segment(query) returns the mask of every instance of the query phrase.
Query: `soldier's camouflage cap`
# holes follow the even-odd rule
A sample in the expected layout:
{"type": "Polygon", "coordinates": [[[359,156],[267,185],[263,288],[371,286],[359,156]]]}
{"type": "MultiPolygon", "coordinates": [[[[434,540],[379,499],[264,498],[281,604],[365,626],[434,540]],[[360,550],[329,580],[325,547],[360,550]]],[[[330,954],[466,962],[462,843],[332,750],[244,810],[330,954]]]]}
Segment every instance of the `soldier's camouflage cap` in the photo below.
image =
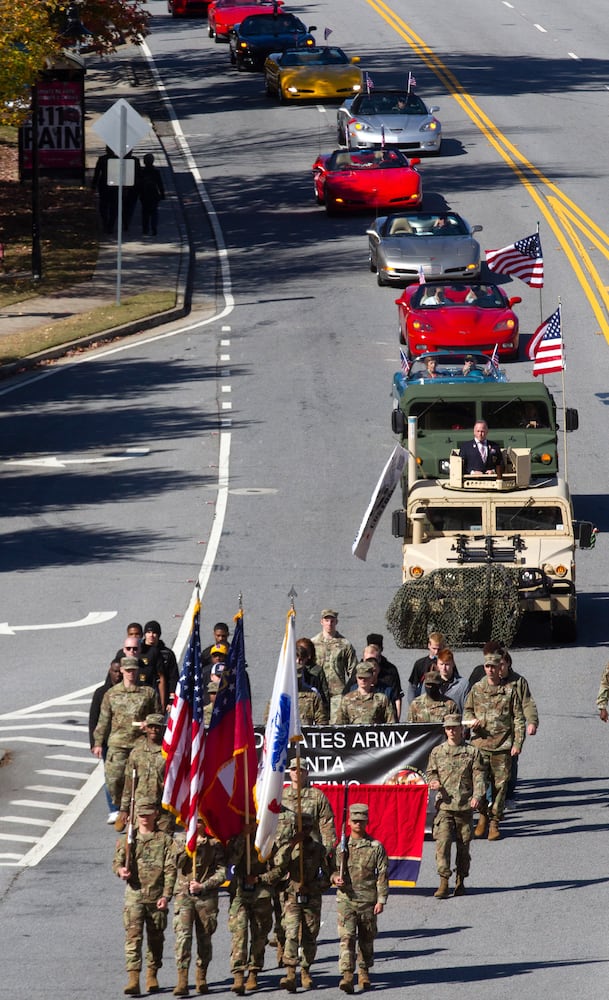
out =
{"type": "Polygon", "coordinates": [[[356,677],[366,677],[374,675],[374,667],[370,661],[364,661],[357,664],[356,671],[356,677]]]}
{"type": "Polygon", "coordinates": [[[138,815],[141,816],[151,815],[157,812],[159,807],[153,802],[147,801],[139,804],[137,810],[138,815]]]}
{"type": "Polygon", "coordinates": [[[484,660],[484,665],[492,665],[496,666],[500,664],[502,659],[501,654],[497,653],[493,653],[485,655],[484,660]]]}
{"type": "Polygon", "coordinates": [[[147,726],[155,726],[164,727],[165,723],[164,716],[159,713],[152,713],[147,715],[145,721],[147,726]]]}
{"type": "Polygon", "coordinates": [[[135,670],[139,670],[139,663],[137,658],[133,657],[123,657],[120,661],[120,665],[122,669],[135,670]]]}
{"type": "Polygon", "coordinates": [[[368,821],[369,815],[368,806],[362,803],[355,803],[349,807],[349,817],[351,821],[361,820],[368,821]]]}
{"type": "Polygon", "coordinates": [[[212,693],[217,693],[219,689],[219,685],[218,682],[216,682],[210,681],[207,686],[207,693],[211,694],[212,693]]]}
{"type": "Polygon", "coordinates": [[[436,685],[440,686],[443,682],[442,677],[439,672],[431,670],[426,673],[423,678],[423,683],[426,685],[436,685]]]}
{"type": "Polygon", "coordinates": [[[456,713],[452,713],[445,716],[443,722],[444,728],[451,726],[458,726],[462,724],[462,718],[460,714],[456,713]]]}
{"type": "Polygon", "coordinates": [[[338,612],[334,610],[330,609],[322,609],[320,618],[338,618],[338,612]]]}

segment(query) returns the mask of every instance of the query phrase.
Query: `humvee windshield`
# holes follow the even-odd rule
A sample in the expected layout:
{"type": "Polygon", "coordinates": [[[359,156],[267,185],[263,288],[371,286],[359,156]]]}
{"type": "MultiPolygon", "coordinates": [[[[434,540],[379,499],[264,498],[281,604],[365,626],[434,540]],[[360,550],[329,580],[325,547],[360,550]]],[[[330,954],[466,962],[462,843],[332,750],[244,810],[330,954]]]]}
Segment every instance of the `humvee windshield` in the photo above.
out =
{"type": "Polygon", "coordinates": [[[553,530],[564,531],[564,512],[561,507],[553,506],[515,506],[513,507],[500,507],[496,509],[496,530],[501,531],[519,532],[528,531],[546,531],[553,530]]]}

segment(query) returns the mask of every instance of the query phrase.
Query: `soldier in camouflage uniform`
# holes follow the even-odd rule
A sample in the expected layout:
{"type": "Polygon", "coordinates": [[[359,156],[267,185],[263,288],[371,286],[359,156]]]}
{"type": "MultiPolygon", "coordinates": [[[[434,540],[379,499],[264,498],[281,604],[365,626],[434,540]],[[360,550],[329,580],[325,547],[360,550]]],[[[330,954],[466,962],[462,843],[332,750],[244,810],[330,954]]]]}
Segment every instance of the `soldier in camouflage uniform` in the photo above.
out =
{"type": "MultiPolygon", "coordinates": [[[[309,784],[309,776],[306,762],[297,754],[293,754],[289,760],[288,767],[291,784],[284,787],[275,841],[277,848],[285,846],[296,833],[299,802],[301,811],[311,815],[313,823],[312,834],[315,839],[321,842],[327,857],[332,858],[337,838],[333,811],[327,798],[321,790],[309,784]]],[[[283,964],[285,933],[282,921],[283,904],[287,885],[286,881],[282,879],[275,884],[273,892],[273,904],[275,916],[275,932],[277,948],[277,961],[279,965],[283,964]]]]}
{"type": "Polygon", "coordinates": [[[476,837],[483,837],[488,827],[488,840],[500,840],[499,824],[503,816],[512,758],[520,753],[525,739],[525,719],[519,695],[514,685],[501,683],[501,653],[485,655],[484,667],[486,675],[484,679],[475,684],[467,695],[464,708],[464,724],[471,729],[471,742],[480,751],[486,767],[491,789],[490,825],[486,797],[481,800],[479,821],[474,832],[476,837]]]}
{"type": "Polygon", "coordinates": [[[309,969],[315,959],[321,920],[322,893],[329,887],[330,870],[327,853],[322,844],[312,836],[314,821],[312,816],[304,811],[301,815],[302,834],[298,834],[278,850],[275,863],[287,881],[283,904],[283,927],[285,935],[285,945],[283,961],[287,971],[279,985],[289,992],[297,992],[296,972],[300,953],[301,984],[304,989],[314,988],[309,969]]]}
{"type": "Polygon", "coordinates": [[[436,843],[436,862],[441,884],[433,895],[444,900],[449,896],[448,884],[451,872],[451,843],[456,841],[456,884],[453,895],[458,896],[465,894],[464,880],[469,874],[473,810],[478,808],[486,789],[486,770],[479,751],[464,741],[464,732],[460,714],[449,714],[443,719],[447,740],[432,749],[427,767],[427,776],[430,788],[437,792],[436,803],[437,811],[433,826],[433,837],[436,843]]]}
{"type": "Polygon", "coordinates": [[[218,890],[227,877],[224,850],[219,841],[207,835],[204,821],[199,819],[197,825],[196,860],[189,856],[185,849],[186,835],[182,834],[175,838],[176,863],[178,875],[175,890],[174,916],[175,952],[178,982],[173,992],[175,996],[189,996],[188,971],[191,959],[193,930],[194,925],[197,942],[197,953],[195,986],[199,995],[208,993],[207,972],[212,956],[212,937],[217,927],[218,901],[218,890]]]}
{"type": "Polygon", "coordinates": [[[265,946],[273,921],[272,898],[272,887],[280,877],[280,872],[274,867],[273,856],[264,862],[259,860],[254,846],[255,834],[255,824],[251,823],[249,828],[229,842],[227,853],[227,866],[233,873],[230,890],[232,899],[229,911],[228,927],[232,939],[230,965],[234,980],[230,990],[239,995],[256,990],[258,985],[258,972],[263,968],[265,946]],[[250,970],[245,982],[245,972],[250,970]]]}
{"type": "Polygon", "coordinates": [[[127,761],[125,772],[125,781],[120,806],[120,811],[115,825],[119,833],[125,828],[129,814],[133,785],[133,772],[136,776],[135,797],[135,814],[141,801],[155,802],[160,812],[157,821],[157,828],[167,833],[172,833],[174,828],[173,818],[170,813],[161,809],[165,769],[165,759],[162,753],[162,743],[164,728],[164,715],[154,713],[147,716],[145,722],[145,740],[138,740],[127,761]]]}
{"type": "Polygon", "coordinates": [[[336,715],[336,725],[360,725],[391,724],[397,722],[395,707],[385,694],[374,691],[375,671],[373,664],[363,661],[356,666],[356,674],[357,688],[341,697],[336,715]]]}
{"type": "Polygon", "coordinates": [[[339,943],[339,970],[342,976],[338,986],[344,993],[353,994],[357,941],[358,985],[363,990],[370,988],[369,969],[374,965],[373,946],[377,931],[377,916],[383,911],[388,895],[388,859],[383,845],[369,836],[366,829],[368,821],[368,807],[360,803],[349,806],[351,832],[346,845],[346,859],[331,877],[331,883],[337,887],[337,902],[339,943]]]}
{"type": "Polygon", "coordinates": [[[133,843],[128,844],[128,834],[118,840],[113,862],[113,872],[126,883],[123,917],[126,934],[125,952],[128,981],[123,993],[130,995],[140,995],[139,975],[142,965],[142,952],[144,927],[147,935],[147,959],[146,992],[158,992],[157,970],[162,966],[163,948],[168,909],[176,879],[175,853],[172,838],[156,828],[157,808],[155,803],[142,802],[139,807],[138,824],[133,836],[133,843]]]}
{"type": "Polygon", "coordinates": [[[605,667],[602,675],[598,695],[596,700],[596,704],[599,711],[599,716],[602,721],[606,723],[609,718],[609,714],[607,708],[609,701],[609,662],[605,667]]]}
{"type": "Polygon", "coordinates": [[[211,680],[207,685],[207,695],[210,701],[204,707],[203,719],[205,728],[209,728],[215,702],[219,688],[219,683],[211,680]]]}
{"type": "Polygon", "coordinates": [[[92,753],[101,760],[103,743],[107,743],[107,750],[105,762],[105,780],[117,814],[120,806],[125,777],[125,769],[129,754],[143,734],[143,724],[148,714],[161,712],[157,693],[152,688],[137,685],[138,660],[132,657],[122,657],[121,664],[122,683],[118,683],[104,694],[98,722],[94,731],[92,753]]]}
{"type": "Polygon", "coordinates": [[[323,673],[326,681],[330,700],[330,723],[334,723],[339,700],[346,685],[351,679],[357,664],[357,655],[352,644],[337,631],[338,612],[330,609],[323,609],[321,615],[321,621],[322,631],[312,638],[316,656],[316,663],[323,673]]]}
{"type": "Polygon", "coordinates": [[[434,723],[443,722],[446,715],[458,713],[458,708],[454,701],[441,693],[442,677],[438,671],[429,671],[423,678],[425,692],[415,698],[409,705],[407,721],[411,723],[434,723]]]}

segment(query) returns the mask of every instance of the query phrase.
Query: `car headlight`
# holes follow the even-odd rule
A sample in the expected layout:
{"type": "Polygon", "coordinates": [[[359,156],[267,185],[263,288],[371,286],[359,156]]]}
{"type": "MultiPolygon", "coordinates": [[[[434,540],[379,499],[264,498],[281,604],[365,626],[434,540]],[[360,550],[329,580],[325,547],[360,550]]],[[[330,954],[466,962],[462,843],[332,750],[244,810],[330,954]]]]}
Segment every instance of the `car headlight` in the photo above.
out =
{"type": "Polygon", "coordinates": [[[439,127],[440,123],[436,119],[432,119],[431,121],[424,124],[420,127],[420,131],[437,131],[439,127]]]}
{"type": "Polygon", "coordinates": [[[506,331],[510,331],[514,330],[516,326],[516,321],[512,318],[505,318],[496,323],[493,329],[497,332],[506,331]]]}
{"type": "Polygon", "coordinates": [[[413,330],[417,332],[433,332],[433,325],[429,323],[418,320],[414,320],[412,324],[413,330]]]}
{"type": "Polygon", "coordinates": [[[371,131],[371,129],[369,125],[365,123],[357,122],[356,122],[354,126],[356,131],[371,131]]]}
{"type": "Polygon", "coordinates": [[[353,91],[358,92],[361,90],[361,84],[357,83],[352,86],[353,91]]]}

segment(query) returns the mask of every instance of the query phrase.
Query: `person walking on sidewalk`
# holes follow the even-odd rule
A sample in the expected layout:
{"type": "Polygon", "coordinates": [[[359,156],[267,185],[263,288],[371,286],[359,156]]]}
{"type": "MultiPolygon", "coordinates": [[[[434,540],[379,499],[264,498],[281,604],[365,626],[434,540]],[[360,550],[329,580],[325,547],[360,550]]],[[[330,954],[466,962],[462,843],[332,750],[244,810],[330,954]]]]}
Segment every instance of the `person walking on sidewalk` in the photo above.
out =
{"type": "Polygon", "coordinates": [[[158,221],[158,208],[160,201],[165,199],[165,192],[160,171],[154,165],[154,157],[153,153],[146,153],[143,159],[144,165],[139,174],[138,193],[142,208],[142,235],[148,235],[151,229],[152,235],[157,235],[158,221]]]}

